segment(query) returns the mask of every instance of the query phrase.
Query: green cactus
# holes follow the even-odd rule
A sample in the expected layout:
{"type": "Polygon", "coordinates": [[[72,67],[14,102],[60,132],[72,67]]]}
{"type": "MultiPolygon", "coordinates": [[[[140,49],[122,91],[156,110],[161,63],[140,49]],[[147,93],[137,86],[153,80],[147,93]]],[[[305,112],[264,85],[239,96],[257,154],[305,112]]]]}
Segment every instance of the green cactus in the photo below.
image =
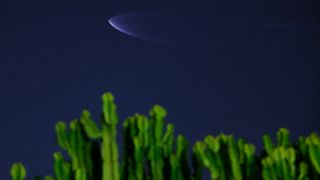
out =
{"type": "MultiPolygon", "coordinates": [[[[284,128],[280,128],[276,135],[277,144],[273,143],[270,135],[264,134],[262,139],[264,146],[263,154],[256,155],[255,146],[246,142],[242,137],[237,139],[232,135],[221,134],[215,137],[211,135],[206,136],[203,141],[198,141],[192,146],[191,167],[188,158],[189,143],[181,133],[175,138],[173,124],[165,123],[166,110],[158,105],[153,106],[149,113],[150,118],[140,114],[136,114],[125,119],[122,125],[123,129],[123,157],[120,170],[118,159],[118,146],[116,140],[116,127],[118,120],[114,99],[111,93],[105,93],[102,97],[103,103],[102,114],[99,127],[92,118],[90,112],[86,110],[82,111],[80,118],[72,120],[68,126],[62,121],[57,122],[55,129],[57,137],[56,139],[59,146],[66,151],[70,158],[64,159],[61,152],[53,153],[54,163],[54,176],[45,176],[44,180],[154,180],[202,180],[204,167],[209,170],[212,180],[253,180],[257,179],[270,180],[289,180],[294,179],[301,180],[320,179],[320,138],[315,132],[306,137],[300,136],[297,141],[291,141],[289,131],[284,128]]],[[[22,163],[14,163],[11,169],[12,180],[24,180],[26,176],[26,171],[22,163]]],[[[34,179],[40,180],[42,178],[38,176],[34,179]]]]}
{"type": "Polygon", "coordinates": [[[244,146],[246,142],[243,138],[239,138],[237,141],[238,151],[238,156],[240,165],[241,164],[243,164],[245,160],[244,147],[244,146]]]}
{"type": "Polygon", "coordinates": [[[255,146],[252,144],[245,144],[244,147],[245,161],[245,175],[247,179],[249,179],[255,177],[254,172],[255,174],[254,170],[255,166],[255,146]]]}
{"type": "Polygon", "coordinates": [[[288,147],[290,142],[290,132],[285,128],[280,128],[277,133],[277,142],[279,146],[288,147]]]}
{"type": "Polygon", "coordinates": [[[200,157],[199,147],[201,147],[201,142],[198,141],[193,147],[192,160],[192,165],[194,169],[193,175],[192,176],[192,180],[200,180],[202,179],[203,173],[204,164],[201,155],[200,157]]]}
{"type": "Polygon", "coordinates": [[[86,180],[87,178],[86,173],[84,169],[77,169],[75,175],[75,180],[86,180]]]}
{"type": "Polygon", "coordinates": [[[151,179],[158,180],[162,180],[164,179],[163,174],[163,169],[164,163],[162,157],[162,150],[161,145],[157,144],[152,144],[150,147],[149,153],[148,155],[148,159],[151,165],[151,173],[153,178],[151,179]]]}
{"type": "Polygon", "coordinates": [[[183,180],[183,176],[181,171],[180,168],[180,164],[178,156],[175,154],[171,154],[170,159],[170,164],[171,170],[170,179],[173,180],[183,180]]]}
{"type": "Polygon", "coordinates": [[[298,180],[305,180],[309,178],[306,177],[308,173],[308,166],[305,162],[301,162],[299,165],[299,171],[300,173],[298,177],[298,180]]]}
{"type": "Polygon", "coordinates": [[[142,141],[140,141],[138,137],[136,137],[133,139],[134,145],[134,161],[135,165],[133,166],[137,167],[135,169],[135,176],[137,180],[143,180],[144,176],[144,154],[142,141]]]}
{"type": "Polygon", "coordinates": [[[228,147],[229,145],[229,155],[231,163],[231,166],[233,177],[236,180],[240,180],[244,177],[242,177],[242,173],[241,168],[239,155],[235,141],[233,136],[229,136],[228,147]]]}
{"type": "Polygon", "coordinates": [[[270,136],[271,135],[265,134],[263,136],[263,143],[266,151],[269,156],[272,155],[273,149],[274,147],[272,146],[274,146],[272,142],[272,140],[270,136]]]}
{"type": "Polygon", "coordinates": [[[189,144],[185,137],[181,134],[179,134],[177,138],[176,145],[177,143],[177,156],[179,164],[178,173],[180,178],[180,173],[181,175],[183,180],[191,180],[191,170],[189,165],[188,154],[188,150],[189,144]]]}
{"type": "Polygon", "coordinates": [[[213,156],[214,159],[212,163],[211,161],[211,166],[210,170],[212,175],[211,176],[212,179],[219,179],[224,180],[226,179],[226,175],[223,167],[224,167],[221,157],[219,153],[220,145],[219,139],[214,137],[210,135],[209,135],[205,138],[205,142],[208,147],[209,150],[213,156]]]}
{"type": "Polygon", "coordinates": [[[316,133],[312,133],[310,137],[307,138],[306,142],[308,146],[310,159],[314,167],[318,174],[320,174],[320,142],[319,138],[316,133]]]}
{"type": "Polygon", "coordinates": [[[85,143],[82,135],[81,133],[79,120],[75,119],[74,120],[70,122],[70,126],[69,147],[69,153],[72,159],[72,167],[75,172],[78,168],[79,169],[85,168],[84,159],[83,157],[84,153],[84,143],[85,143]]]}
{"type": "Polygon", "coordinates": [[[66,131],[66,124],[64,122],[60,121],[56,124],[56,128],[55,128],[57,136],[57,141],[60,146],[61,147],[65,150],[68,150],[69,147],[68,134],[66,131]]]}
{"type": "Polygon", "coordinates": [[[105,180],[119,180],[120,178],[118,160],[118,149],[116,141],[116,125],[118,121],[118,117],[116,111],[116,107],[114,103],[114,98],[112,94],[110,93],[107,93],[103,94],[103,104],[102,127],[102,131],[101,135],[103,142],[102,140],[102,145],[101,156],[103,160],[103,175],[102,179],[105,180]]]}
{"type": "Polygon", "coordinates": [[[95,139],[99,138],[100,136],[101,138],[101,133],[100,131],[93,120],[91,118],[90,112],[88,110],[84,110],[82,113],[80,120],[84,127],[85,131],[88,136],[89,137],[95,139]]]}
{"type": "Polygon", "coordinates": [[[169,158],[170,158],[170,157],[173,152],[174,135],[174,125],[172,124],[168,124],[167,126],[167,130],[163,137],[162,141],[163,149],[163,153],[164,157],[169,158]]]}
{"type": "Polygon", "coordinates": [[[149,113],[150,115],[151,135],[150,143],[151,143],[148,154],[148,159],[150,163],[151,167],[151,173],[154,180],[163,180],[164,178],[163,169],[164,165],[164,161],[163,157],[164,153],[163,147],[163,143],[162,139],[163,137],[164,119],[167,114],[166,110],[162,107],[158,105],[154,105],[149,113]]]}
{"type": "Polygon", "coordinates": [[[18,163],[14,163],[11,168],[11,174],[12,180],[24,180],[26,176],[26,170],[23,164],[19,162],[18,163]]]}
{"type": "Polygon", "coordinates": [[[165,118],[167,114],[166,110],[162,107],[158,105],[155,105],[151,110],[149,113],[150,115],[152,125],[151,126],[152,130],[153,142],[157,144],[161,143],[162,136],[163,134],[164,122],[164,118],[165,118]]]}
{"type": "Polygon", "coordinates": [[[276,173],[276,168],[274,164],[274,162],[271,157],[267,157],[263,159],[262,160],[262,165],[263,167],[262,172],[262,176],[264,180],[276,180],[278,179],[276,173]]]}
{"type": "Polygon", "coordinates": [[[149,122],[146,116],[140,115],[139,114],[136,116],[137,120],[138,128],[139,132],[138,136],[139,136],[140,141],[142,141],[142,145],[145,150],[149,145],[149,141],[150,135],[148,129],[149,131],[149,122]]]}
{"type": "Polygon", "coordinates": [[[54,169],[56,177],[57,180],[62,180],[71,179],[72,173],[71,174],[71,170],[72,172],[70,163],[64,161],[62,154],[59,152],[55,152],[54,155],[54,169]]]}
{"type": "Polygon", "coordinates": [[[307,151],[309,150],[307,148],[306,137],[302,136],[299,136],[298,140],[298,144],[299,150],[304,158],[305,157],[306,157],[308,153],[307,151]]]}

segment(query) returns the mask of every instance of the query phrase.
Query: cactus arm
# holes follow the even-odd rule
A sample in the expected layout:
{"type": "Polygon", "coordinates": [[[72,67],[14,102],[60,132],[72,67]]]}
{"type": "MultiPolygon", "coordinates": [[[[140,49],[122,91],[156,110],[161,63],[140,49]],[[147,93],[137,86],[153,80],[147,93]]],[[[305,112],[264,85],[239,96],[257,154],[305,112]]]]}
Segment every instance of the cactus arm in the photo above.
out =
{"type": "Polygon", "coordinates": [[[277,142],[279,146],[288,147],[290,143],[290,133],[288,129],[284,128],[280,128],[277,133],[277,142]]]}
{"type": "Polygon", "coordinates": [[[273,152],[273,145],[272,140],[270,136],[271,135],[265,134],[263,136],[263,141],[264,147],[268,155],[271,156],[273,152]]]}
{"type": "Polygon", "coordinates": [[[298,177],[298,180],[305,180],[308,173],[308,167],[307,163],[303,162],[302,161],[299,165],[299,171],[300,173],[298,177]]]}
{"type": "Polygon", "coordinates": [[[88,136],[89,137],[95,139],[96,139],[100,137],[101,137],[101,133],[99,129],[96,125],[94,121],[91,118],[90,112],[86,110],[85,109],[82,113],[82,114],[80,118],[80,122],[83,124],[84,128],[85,131],[88,136]]]}
{"type": "Polygon", "coordinates": [[[64,166],[63,168],[64,161],[61,153],[59,152],[55,152],[54,155],[54,170],[57,180],[63,180],[65,179],[64,175],[65,177],[64,166]]]}
{"type": "Polygon", "coordinates": [[[59,121],[56,125],[55,128],[57,136],[57,141],[60,146],[61,147],[65,150],[68,150],[69,146],[68,141],[68,135],[66,131],[66,125],[63,121],[59,121]]]}

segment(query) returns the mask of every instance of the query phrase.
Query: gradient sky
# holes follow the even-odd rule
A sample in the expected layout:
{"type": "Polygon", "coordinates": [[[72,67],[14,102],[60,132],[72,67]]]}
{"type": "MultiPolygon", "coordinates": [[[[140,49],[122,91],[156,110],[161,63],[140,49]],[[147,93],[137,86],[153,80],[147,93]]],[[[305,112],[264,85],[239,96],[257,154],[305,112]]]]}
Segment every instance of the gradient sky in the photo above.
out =
{"type": "MultiPolygon", "coordinates": [[[[281,127],[288,127],[295,139],[299,135],[306,135],[313,131],[320,132],[320,71],[319,24],[313,25],[319,15],[319,3],[315,4],[316,0],[305,2],[293,1],[289,3],[274,0],[259,4],[252,1],[205,1],[201,3],[193,1],[169,1],[153,2],[146,0],[136,0],[111,2],[103,0],[97,2],[81,0],[47,1],[16,1],[2,0],[0,4],[0,98],[1,102],[0,139],[0,179],[9,179],[9,171],[13,162],[20,161],[26,165],[28,172],[28,179],[36,175],[52,174],[53,152],[59,150],[55,141],[54,125],[59,120],[69,121],[78,117],[83,109],[89,109],[97,121],[101,111],[101,94],[108,91],[114,94],[120,118],[122,119],[137,112],[146,114],[154,104],[160,104],[168,110],[167,122],[175,123],[176,134],[182,133],[193,143],[197,140],[202,140],[207,134],[232,133],[261,147],[261,135],[267,132],[273,134],[281,127]],[[171,23],[169,27],[174,31],[180,32],[187,42],[192,42],[187,45],[173,45],[150,42],[128,36],[114,29],[108,22],[111,17],[129,12],[160,11],[197,13],[205,23],[195,33],[171,23]],[[266,26],[255,31],[243,28],[242,21],[246,24],[255,23],[266,26]],[[196,41],[199,32],[205,32],[208,36],[207,40],[196,41]],[[218,26],[211,21],[212,18],[223,19],[225,26],[218,26]]],[[[140,23],[135,26],[143,30],[147,25],[140,23]]]]}

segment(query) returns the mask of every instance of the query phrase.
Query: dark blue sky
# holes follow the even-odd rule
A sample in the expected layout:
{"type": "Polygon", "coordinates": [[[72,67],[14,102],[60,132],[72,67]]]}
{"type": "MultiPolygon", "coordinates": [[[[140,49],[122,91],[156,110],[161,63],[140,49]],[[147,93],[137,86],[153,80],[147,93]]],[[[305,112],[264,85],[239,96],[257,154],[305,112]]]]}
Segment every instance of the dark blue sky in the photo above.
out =
{"type": "MultiPolygon", "coordinates": [[[[0,139],[0,179],[8,179],[12,162],[21,161],[27,166],[29,178],[38,175],[43,176],[52,172],[52,153],[58,149],[55,142],[54,125],[59,120],[69,121],[78,117],[83,109],[88,108],[97,120],[101,110],[101,96],[103,92],[110,91],[114,94],[121,120],[135,113],[148,113],[153,104],[160,104],[168,110],[167,121],[175,124],[177,134],[182,132],[192,143],[203,138],[206,134],[232,133],[260,146],[261,136],[266,132],[273,134],[281,127],[288,127],[294,137],[308,134],[312,131],[319,132],[320,84],[319,62],[320,57],[319,24],[314,24],[317,20],[319,5],[314,2],[284,1],[272,1],[256,3],[252,1],[213,1],[194,2],[182,1],[168,1],[154,2],[142,0],[138,1],[96,2],[66,0],[62,2],[8,1],[0,1],[0,98],[1,102],[0,139]],[[180,32],[185,44],[173,45],[150,42],[128,36],[118,31],[108,24],[108,19],[114,16],[130,12],[159,11],[196,14],[203,23],[194,33],[183,23],[183,28],[171,22],[167,25],[175,32],[180,32]],[[208,38],[200,39],[196,37],[204,37],[203,32],[208,38]],[[217,19],[222,25],[211,19],[217,19]]],[[[146,24],[141,23],[134,25],[140,29],[148,28],[146,24]]],[[[190,27],[195,27],[195,21],[190,21],[190,27]]]]}

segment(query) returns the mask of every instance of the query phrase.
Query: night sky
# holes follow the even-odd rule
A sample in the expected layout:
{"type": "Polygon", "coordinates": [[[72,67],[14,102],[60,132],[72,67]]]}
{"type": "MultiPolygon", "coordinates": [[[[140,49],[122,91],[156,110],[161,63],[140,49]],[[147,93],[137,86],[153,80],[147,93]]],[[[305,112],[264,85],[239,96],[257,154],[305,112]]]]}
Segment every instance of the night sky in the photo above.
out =
{"type": "MultiPolygon", "coordinates": [[[[101,0],[97,2],[82,0],[46,1],[18,1],[0,0],[0,115],[0,180],[9,179],[9,171],[13,162],[20,161],[26,165],[28,172],[28,180],[37,175],[53,174],[53,151],[60,150],[56,145],[54,127],[58,120],[70,121],[79,117],[82,109],[89,109],[97,121],[101,111],[101,94],[108,91],[113,93],[121,120],[135,113],[147,114],[154,104],[160,104],[169,111],[166,121],[175,124],[176,134],[182,133],[193,143],[197,140],[201,140],[208,134],[231,133],[238,137],[243,137],[261,148],[261,135],[267,132],[274,135],[279,127],[287,127],[291,132],[293,138],[315,131],[320,133],[320,65],[320,25],[317,18],[320,14],[318,1],[286,1],[282,0],[262,1],[237,1],[233,0],[221,1],[195,1],[169,0],[159,1],[141,0],[115,1],[101,0]],[[120,15],[121,19],[115,21],[119,26],[124,27],[127,34],[119,31],[109,24],[109,19],[120,15]]],[[[122,134],[119,128],[118,135],[122,134]]]]}

